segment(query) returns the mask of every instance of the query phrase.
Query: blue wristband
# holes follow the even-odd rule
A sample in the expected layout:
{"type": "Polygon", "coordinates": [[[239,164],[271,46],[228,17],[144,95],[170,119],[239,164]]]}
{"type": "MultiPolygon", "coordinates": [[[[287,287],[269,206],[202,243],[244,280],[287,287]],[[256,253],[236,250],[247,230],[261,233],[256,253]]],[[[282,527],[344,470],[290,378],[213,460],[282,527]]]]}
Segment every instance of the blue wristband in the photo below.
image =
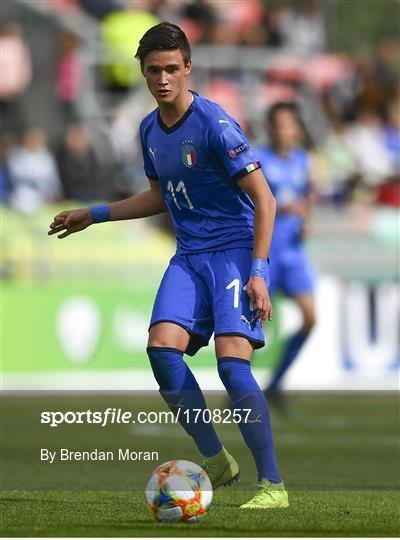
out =
{"type": "Polygon", "coordinates": [[[109,205],[105,204],[103,205],[99,205],[93,206],[89,208],[91,216],[93,223],[99,223],[106,222],[111,220],[111,216],[110,209],[109,205]]]}
{"type": "Polygon", "coordinates": [[[250,276],[256,277],[260,277],[265,278],[266,274],[267,266],[267,259],[258,258],[254,258],[252,262],[251,270],[250,272],[250,276]]]}

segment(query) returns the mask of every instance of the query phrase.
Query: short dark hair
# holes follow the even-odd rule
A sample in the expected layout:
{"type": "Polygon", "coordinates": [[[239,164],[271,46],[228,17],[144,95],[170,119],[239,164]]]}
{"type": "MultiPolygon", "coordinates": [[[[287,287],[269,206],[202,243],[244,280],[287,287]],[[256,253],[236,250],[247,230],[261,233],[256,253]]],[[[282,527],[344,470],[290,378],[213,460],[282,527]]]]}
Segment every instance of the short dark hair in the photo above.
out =
{"type": "Polygon", "coordinates": [[[180,27],[168,22],[163,22],[150,28],[139,41],[139,45],[135,57],[138,58],[142,66],[148,53],[155,50],[174,50],[179,49],[181,52],[186,66],[191,58],[191,49],[187,37],[180,27]]]}
{"type": "Polygon", "coordinates": [[[266,116],[267,123],[270,127],[274,126],[276,117],[277,114],[282,111],[286,111],[291,112],[301,126],[303,125],[300,115],[299,108],[295,102],[279,102],[274,105],[268,109],[266,116]]]}

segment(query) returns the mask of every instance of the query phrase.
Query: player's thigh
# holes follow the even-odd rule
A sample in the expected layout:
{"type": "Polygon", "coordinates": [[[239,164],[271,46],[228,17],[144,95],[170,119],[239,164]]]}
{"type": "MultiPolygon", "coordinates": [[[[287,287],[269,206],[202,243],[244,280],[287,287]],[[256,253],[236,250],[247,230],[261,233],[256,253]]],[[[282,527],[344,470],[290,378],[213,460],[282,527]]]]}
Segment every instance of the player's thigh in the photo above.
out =
{"type": "Polygon", "coordinates": [[[303,319],[303,330],[309,331],[313,328],[316,322],[316,314],[315,299],[313,294],[303,293],[302,295],[301,293],[292,296],[293,301],[298,305],[302,313],[303,319]]]}
{"type": "Polygon", "coordinates": [[[215,350],[217,358],[230,357],[238,358],[248,360],[250,361],[253,353],[254,347],[253,343],[246,338],[241,336],[233,335],[228,336],[217,336],[215,339],[215,350]]]}
{"type": "Polygon", "coordinates": [[[178,349],[182,351],[186,350],[189,343],[190,336],[187,330],[176,324],[169,322],[159,322],[150,328],[149,332],[148,347],[166,347],[178,349]]]}
{"type": "Polygon", "coordinates": [[[186,257],[175,255],[171,260],[159,287],[153,307],[150,323],[150,331],[149,344],[154,347],[157,340],[158,346],[167,346],[176,347],[172,344],[179,343],[181,347],[177,347],[191,355],[196,352],[198,348],[207,344],[213,329],[212,318],[207,289],[204,283],[189,265],[186,257]]]}

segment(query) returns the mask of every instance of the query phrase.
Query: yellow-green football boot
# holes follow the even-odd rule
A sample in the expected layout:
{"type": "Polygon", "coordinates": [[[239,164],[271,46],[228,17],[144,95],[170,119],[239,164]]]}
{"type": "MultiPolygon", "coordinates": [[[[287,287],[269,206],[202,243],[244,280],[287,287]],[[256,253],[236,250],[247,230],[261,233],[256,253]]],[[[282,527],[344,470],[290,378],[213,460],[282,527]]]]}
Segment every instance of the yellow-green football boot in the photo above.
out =
{"type": "Polygon", "coordinates": [[[289,507],[288,495],[283,482],[276,484],[270,482],[266,479],[261,479],[260,483],[258,484],[259,490],[253,498],[239,507],[242,509],[264,509],[285,508],[289,507]]]}
{"type": "Polygon", "coordinates": [[[205,470],[209,477],[214,490],[222,486],[229,486],[235,481],[239,480],[240,471],[239,466],[235,459],[230,455],[224,447],[223,447],[221,451],[213,457],[205,458],[202,464],[202,468],[205,470]]]}

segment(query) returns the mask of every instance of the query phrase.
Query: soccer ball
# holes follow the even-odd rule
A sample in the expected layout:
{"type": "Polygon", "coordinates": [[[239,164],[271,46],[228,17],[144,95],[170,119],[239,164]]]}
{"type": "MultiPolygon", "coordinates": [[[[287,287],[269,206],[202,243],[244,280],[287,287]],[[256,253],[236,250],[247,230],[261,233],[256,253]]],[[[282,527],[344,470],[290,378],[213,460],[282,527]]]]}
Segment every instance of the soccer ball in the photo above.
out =
{"type": "Polygon", "coordinates": [[[181,460],[173,460],[156,467],[146,487],[146,499],[157,521],[162,522],[191,522],[198,521],[210,508],[213,493],[211,483],[207,474],[200,466],[189,461],[181,460]]]}

